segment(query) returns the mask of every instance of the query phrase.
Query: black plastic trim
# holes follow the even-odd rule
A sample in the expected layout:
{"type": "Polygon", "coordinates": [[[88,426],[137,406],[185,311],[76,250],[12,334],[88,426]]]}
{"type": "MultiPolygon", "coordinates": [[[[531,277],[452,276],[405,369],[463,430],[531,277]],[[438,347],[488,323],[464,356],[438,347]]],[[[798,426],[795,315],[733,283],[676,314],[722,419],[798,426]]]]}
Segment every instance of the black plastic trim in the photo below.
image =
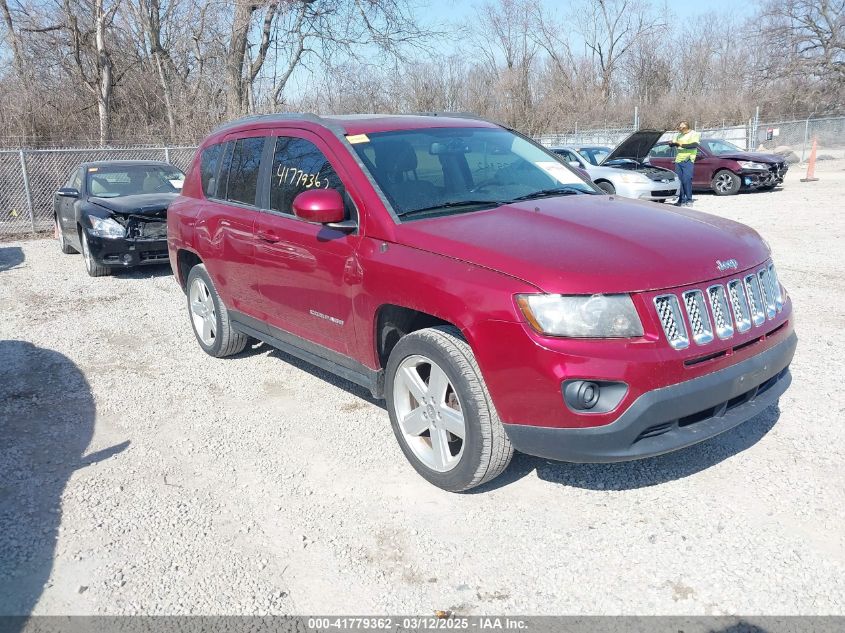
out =
{"type": "Polygon", "coordinates": [[[797,337],[793,332],[788,338],[755,356],[730,367],[681,383],[644,393],[612,424],[587,428],[555,428],[505,423],[505,428],[514,447],[523,453],[561,461],[592,463],[626,461],[654,456],[680,449],[710,438],[730,429],[753,417],[775,403],[791,382],[791,375],[788,368],[797,346],[797,337]]]}
{"type": "Polygon", "coordinates": [[[228,310],[235,329],[262,341],[271,346],[356,384],[369,389],[374,398],[384,398],[384,370],[373,370],[349,357],[285,331],[237,311],[228,310]]]}

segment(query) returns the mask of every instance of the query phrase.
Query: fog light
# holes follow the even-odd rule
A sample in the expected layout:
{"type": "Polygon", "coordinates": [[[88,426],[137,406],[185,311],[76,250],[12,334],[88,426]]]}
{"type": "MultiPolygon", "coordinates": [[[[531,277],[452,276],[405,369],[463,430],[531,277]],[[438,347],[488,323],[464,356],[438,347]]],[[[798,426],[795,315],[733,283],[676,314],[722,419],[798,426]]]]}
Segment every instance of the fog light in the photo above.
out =
{"type": "Polygon", "coordinates": [[[619,382],[584,380],[568,380],[563,383],[562,388],[563,397],[566,404],[571,410],[580,413],[606,413],[616,408],[627,392],[627,384],[619,382]]]}

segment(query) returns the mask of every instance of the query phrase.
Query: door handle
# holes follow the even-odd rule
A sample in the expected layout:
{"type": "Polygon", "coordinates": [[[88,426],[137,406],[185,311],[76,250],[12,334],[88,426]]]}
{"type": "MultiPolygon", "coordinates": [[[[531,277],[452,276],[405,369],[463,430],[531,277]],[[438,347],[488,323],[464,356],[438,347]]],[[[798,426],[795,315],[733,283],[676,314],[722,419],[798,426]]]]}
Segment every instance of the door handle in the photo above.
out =
{"type": "Polygon", "coordinates": [[[280,238],[271,231],[257,230],[256,235],[260,240],[271,243],[275,243],[280,241],[280,238]]]}

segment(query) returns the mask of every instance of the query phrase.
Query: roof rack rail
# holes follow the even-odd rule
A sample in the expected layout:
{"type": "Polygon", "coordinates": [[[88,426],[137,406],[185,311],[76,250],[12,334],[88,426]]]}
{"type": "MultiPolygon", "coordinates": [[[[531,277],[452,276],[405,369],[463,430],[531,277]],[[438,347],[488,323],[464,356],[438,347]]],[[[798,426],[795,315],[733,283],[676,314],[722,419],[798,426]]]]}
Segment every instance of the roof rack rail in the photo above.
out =
{"type": "Polygon", "coordinates": [[[463,112],[435,111],[429,111],[425,112],[411,113],[416,115],[423,116],[461,118],[477,120],[495,123],[496,122],[471,112],[463,112]]]}
{"type": "Polygon", "coordinates": [[[211,135],[239,125],[246,123],[258,121],[265,119],[271,120],[274,119],[294,119],[308,121],[316,123],[326,124],[328,122],[318,115],[312,113],[292,112],[280,112],[276,113],[253,114],[244,116],[234,120],[225,122],[212,130],[211,135]]]}

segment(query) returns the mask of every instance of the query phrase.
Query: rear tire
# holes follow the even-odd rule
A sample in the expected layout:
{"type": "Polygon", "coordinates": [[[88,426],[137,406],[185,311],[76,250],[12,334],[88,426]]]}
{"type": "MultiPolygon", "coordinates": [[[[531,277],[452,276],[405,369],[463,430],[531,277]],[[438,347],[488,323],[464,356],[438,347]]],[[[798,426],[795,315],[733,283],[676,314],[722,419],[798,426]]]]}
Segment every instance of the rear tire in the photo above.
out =
{"type": "Polygon", "coordinates": [[[57,218],[55,221],[55,226],[60,249],[63,254],[73,254],[77,253],[76,249],[67,244],[62,227],[61,226],[57,218]]]}
{"type": "Polygon", "coordinates": [[[227,309],[219,295],[204,265],[199,263],[190,269],[186,285],[187,307],[193,330],[200,347],[209,355],[220,358],[240,353],[249,343],[249,337],[233,328],[227,309]]]}
{"type": "Polygon", "coordinates": [[[387,364],[385,386],[387,406],[393,430],[401,449],[415,470],[430,483],[447,491],[462,492],[494,479],[506,469],[513,455],[513,448],[495,409],[472,350],[455,327],[444,326],[423,329],[404,336],[392,350],[387,364]]]}
{"type": "Polygon", "coordinates": [[[87,235],[84,229],[80,229],[80,240],[82,247],[82,253],[86,269],[90,277],[99,277],[111,275],[111,268],[98,264],[93,258],[88,241],[87,235]]]}
{"type": "Polygon", "coordinates": [[[610,195],[614,195],[616,192],[615,187],[610,182],[606,181],[600,181],[595,183],[599,188],[603,190],[606,194],[610,195]]]}
{"type": "Polygon", "coordinates": [[[739,176],[729,170],[724,169],[716,172],[711,182],[711,188],[715,194],[720,196],[725,195],[734,195],[738,193],[741,187],[741,180],[739,176]]]}

